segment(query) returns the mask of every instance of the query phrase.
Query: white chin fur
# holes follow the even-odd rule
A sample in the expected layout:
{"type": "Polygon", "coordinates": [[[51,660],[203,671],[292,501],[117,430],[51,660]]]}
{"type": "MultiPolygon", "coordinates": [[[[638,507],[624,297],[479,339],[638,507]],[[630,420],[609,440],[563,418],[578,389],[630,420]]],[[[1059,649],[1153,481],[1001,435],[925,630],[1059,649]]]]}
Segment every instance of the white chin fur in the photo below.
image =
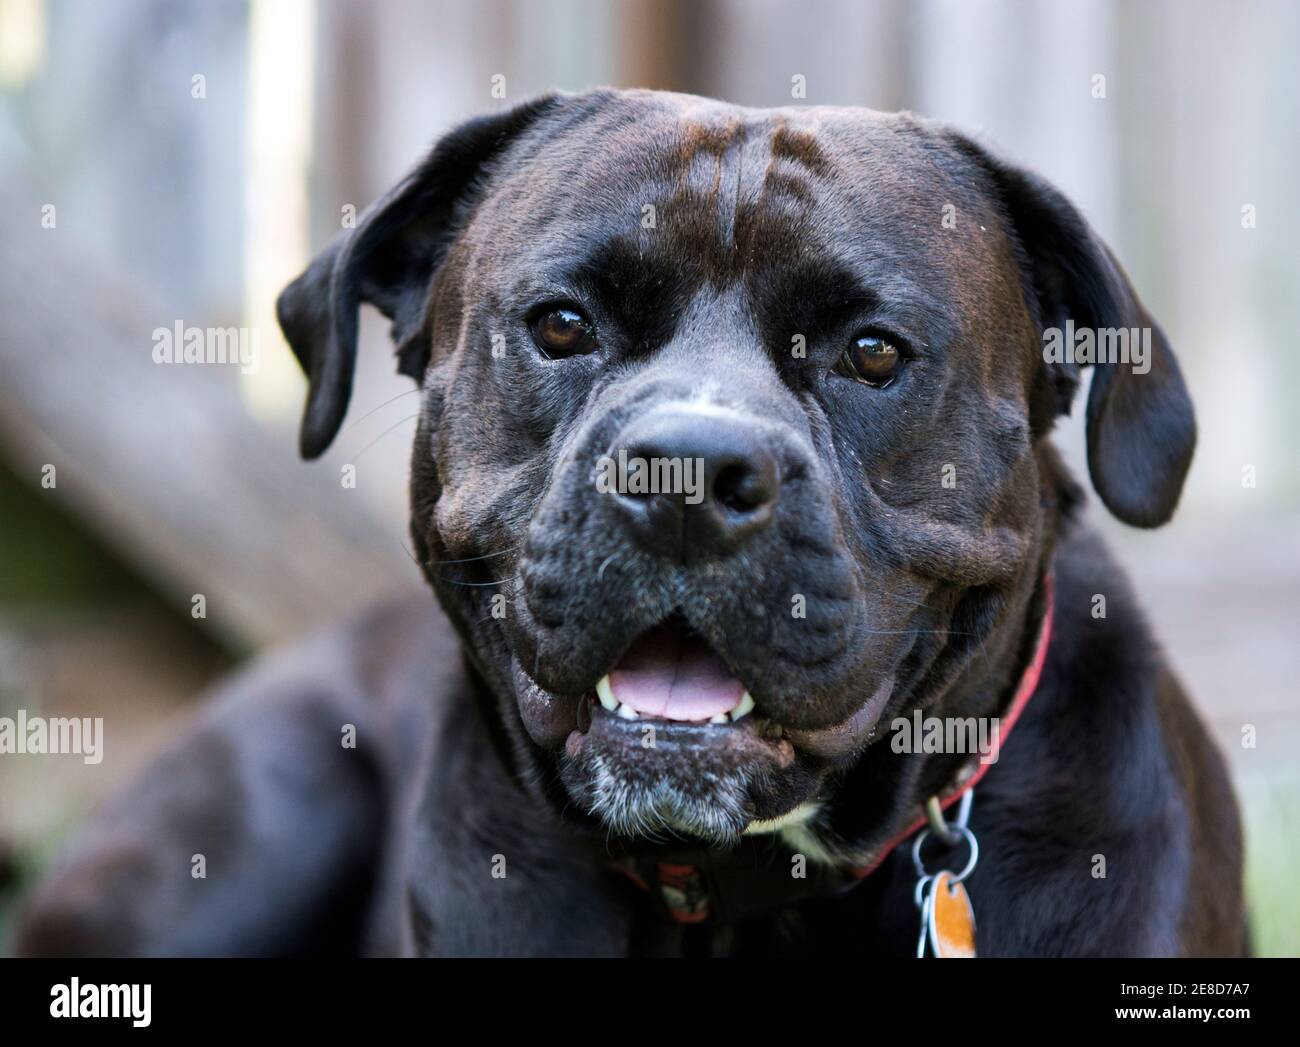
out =
{"type": "Polygon", "coordinates": [[[783,815],[777,818],[768,820],[751,822],[743,831],[743,835],[757,835],[774,833],[797,826],[803,825],[816,815],[819,806],[814,803],[804,803],[783,815]]]}

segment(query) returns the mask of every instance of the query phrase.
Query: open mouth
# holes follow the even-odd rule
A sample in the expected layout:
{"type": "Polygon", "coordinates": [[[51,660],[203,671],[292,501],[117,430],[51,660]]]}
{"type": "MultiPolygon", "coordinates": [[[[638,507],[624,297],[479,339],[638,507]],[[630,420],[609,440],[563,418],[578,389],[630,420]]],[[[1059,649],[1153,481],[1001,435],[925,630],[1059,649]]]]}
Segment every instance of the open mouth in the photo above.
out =
{"type": "Polygon", "coordinates": [[[684,723],[726,724],[744,718],[755,710],[754,698],[721,658],[700,636],[679,621],[669,620],[638,637],[613,669],[595,685],[600,706],[626,720],[646,718],[684,723]]]}
{"type": "Polygon", "coordinates": [[[663,754],[688,760],[710,751],[733,765],[755,760],[774,769],[788,767],[794,757],[793,745],[780,724],[762,714],[746,686],[708,642],[679,616],[674,616],[638,636],[614,666],[579,703],[577,728],[568,735],[566,749],[572,758],[591,745],[597,750],[618,749],[646,767],[645,731],[653,729],[654,747],[663,754]]]}
{"type": "Polygon", "coordinates": [[[756,703],[744,678],[679,614],[638,635],[610,670],[584,695],[562,700],[544,691],[518,670],[521,709],[535,736],[563,740],[562,778],[570,792],[588,812],[623,835],[638,836],[660,832],[708,840],[735,839],[751,824],[778,819],[815,794],[819,760],[840,758],[860,746],[887,700],[893,681],[884,681],[858,711],[843,721],[821,729],[798,729],[764,708],[762,691],[756,703]]]}
{"type": "Polygon", "coordinates": [[[566,784],[586,809],[610,827],[627,836],[664,833],[696,839],[735,839],[751,822],[779,815],[791,804],[765,794],[772,783],[794,772],[796,752],[779,724],[760,713],[745,684],[710,645],[681,618],[673,617],[638,636],[608,673],[579,701],[576,727],[564,742],[569,761],[561,770],[566,784]]]}
{"type": "Polygon", "coordinates": [[[675,615],[637,636],[614,666],[587,693],[564,696],[542,689],[516,660],[514,670],[518,700],[525,726],[534,741],[547,748],[563,747],[573,759],[593,740],[597,746],[621,745],[643,737],[644,728],[653,727],[656,738],[672,747],[678,743],[694,749],[721,748],[789,765],[796,750],[814,758],[837,760],[852,754],[868,741],[893,689],[893,675],[882,678],[852,714],[840,722],[817,728],[798,728],[765,711],[746,683],[681,615],[675,615]]]}

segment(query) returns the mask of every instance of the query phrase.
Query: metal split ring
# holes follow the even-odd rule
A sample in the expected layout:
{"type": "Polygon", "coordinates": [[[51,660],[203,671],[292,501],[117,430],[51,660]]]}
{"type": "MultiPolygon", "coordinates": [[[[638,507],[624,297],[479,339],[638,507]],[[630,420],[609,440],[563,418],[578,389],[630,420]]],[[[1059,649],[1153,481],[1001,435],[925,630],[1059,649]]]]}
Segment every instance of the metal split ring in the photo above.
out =
{"type": "MultiPolygon", "coordinates": [[[[953,876],[953,883],[960,883],[973,871],[977,863],[979,855],[978,843],[973,833],[966,826],[961,826],[956,829],[958,840],[964,840],[969,848],[969,858],[961,871],[953,876]]],[[[912,853],[913,860],[918,876],[927,878],[932,875],[927,873],[921,856],[921,849],[930,832],[927,828],[919,834],[913,846],[912,853]]]]}
{"type": "Polygon", "coordinates": [[[979,855],[978,842],[967,824],[975,790],[971,789],[964,793],[959,803],[957,817],[951,822],[945,820],[937,797],[931,797],[926,806],[930,826],[921,830],[918,834],[912,848],[913,863],[918,877],[923,881],[930,879],[932,874],[927,873],[921,854],[924,843],[932,832],[947,847],[951,848],[964,841],[969,849],[969,857],[964,867],[952,878],[955,883],[961,883],[975,868],[979,855]]]}

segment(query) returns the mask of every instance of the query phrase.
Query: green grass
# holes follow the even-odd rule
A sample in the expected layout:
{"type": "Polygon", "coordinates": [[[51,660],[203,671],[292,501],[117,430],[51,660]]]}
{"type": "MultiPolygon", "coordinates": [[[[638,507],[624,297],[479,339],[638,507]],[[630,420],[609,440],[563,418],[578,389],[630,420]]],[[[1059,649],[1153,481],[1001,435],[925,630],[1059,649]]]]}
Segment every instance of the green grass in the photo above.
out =
{"type": "Polygon", "coordinates": [[[1240,782],[1239,793],[1245,809],[1247,844],[1246,885],[1255,956],[1300,956],[1300,891],[1296,888],[1300,873],[1300,778],[1277,776],[1240,782]]]}

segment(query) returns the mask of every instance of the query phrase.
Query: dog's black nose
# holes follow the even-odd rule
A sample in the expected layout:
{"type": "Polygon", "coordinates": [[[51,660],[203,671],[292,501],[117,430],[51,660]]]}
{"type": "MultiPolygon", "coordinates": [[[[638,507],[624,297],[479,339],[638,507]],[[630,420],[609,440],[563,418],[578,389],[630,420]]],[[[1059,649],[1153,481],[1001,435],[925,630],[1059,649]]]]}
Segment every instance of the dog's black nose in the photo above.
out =
{"type": "Polygon", "coordinates": [[[719,413],[665,410],[651,413],[632,423],[619,437],[597,473],[602,490],[614,498],[623,517],[642,546],[686,560],[727,554],[770,521],[779,495],[780,475],[777,461],[761,428],[741,418],[719,413]]]}

